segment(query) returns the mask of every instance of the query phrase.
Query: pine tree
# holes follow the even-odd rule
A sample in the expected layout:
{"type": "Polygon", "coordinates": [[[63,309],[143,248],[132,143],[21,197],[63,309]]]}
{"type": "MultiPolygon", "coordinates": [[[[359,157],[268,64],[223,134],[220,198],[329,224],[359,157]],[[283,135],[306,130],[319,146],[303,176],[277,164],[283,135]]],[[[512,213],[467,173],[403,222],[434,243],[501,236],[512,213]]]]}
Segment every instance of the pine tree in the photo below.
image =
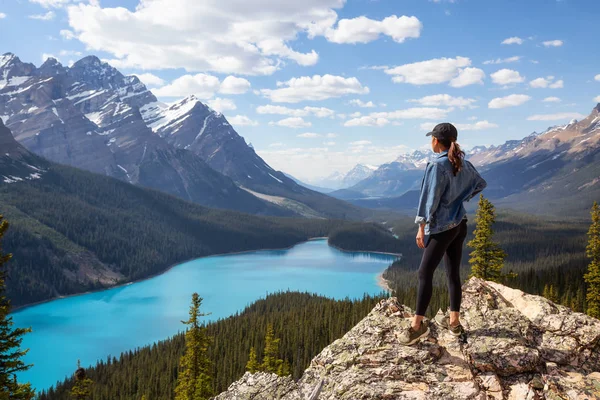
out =
{"type": "Polygon", "coordinates": [[[265,345],[263,361],[261,365],[261,370],[266,372],[277,373],[279,370],[280,366],[283,362],[283,360],[278,358],[280,338],[275,339],[272,324],[267,324],[267,330],[265,340],[265,345]]]}
{"type": "Polygon", "coordinates": [[[467,245],[474,249],[470,254],[471,257],[469,262],[472,266],[472,271],[470,276],[473,276],[487,280],[499,282],[503,276],[501,272],[506,254],[492,239],[493,233],[492,226],[495,222],[495,208],[489,200],[480,195],[479,206],[476,215],[476,228],[474,232],[475,237],[467,245]]]}
{"type": "MultiPolygon", "coordinates": [[[[26,365],[21,359],[27,354],[28,349],[21,350],[20,346],[25,334],[31,332],[31,328],[13,328],[13,321],[10,315],[10,302],[4,294],[5,288],[6,272],[2,266],[11,259],[12,255],[2,253],[0,243],[0,399],[23,400],[29,400],[34,398],[35,392],[30,383],[26,383],[22,384],[17,382],[16,373],[28,370],[33,365],[26,365]]],[[[0,240],[10,225],[4,220],[2,215],[0,215],[0,240]]]]}
{"type": "Polygon", "coordinates": [[[584,276],[585,281],[587,285],[587,314],[595,318],[600,318],[600,209],[597,202],[594,202],[591,212],[592,221],[588,233],[588,244],[586,250],[586,254],[591,260],[587,272],[584,276]]]}
{"type": "Polygon", "coordinates": [[[246,365],[246,370],[252,373],[254,373],[258,371],[260,371],[261,366],[258,362],[256,352],[254,347],[251,347],[249,357],[249,359],[246,365]]]}
{"type": "Polygon", "coordinates": [[[207,355],[208,349],[211,339],[207,336],[205,327],[201,327],[198,321],[198,317],[211,314],[200,313],[200,306],[203,299],[196,293],[193,293],[189,314],[189,319],[181,322],[189,326],[185,334],[185,354],[180,358],[178,376],[175,391],[175,400],[208,400],[212,395],[212,378],[210,374],[211,368],[211,363],[207,355]]]}
{"type": "Polygon", "coordinates": [[[277,372],[277,375],[282,376],[286,376],[291,375],[291,367],[288,361],[286,359],[280,366],[277,372]]]}
{"type": "Polygon", "coordinates": [[[81,367],[80,360],[78,360],[77,365],[77,369],[75,373],[75,383],[71,390],[71,398],[78,400],[83,400],[88,399],[91,393],[91,386],[94,382],[86,376],[85,369],[81,367]]]}

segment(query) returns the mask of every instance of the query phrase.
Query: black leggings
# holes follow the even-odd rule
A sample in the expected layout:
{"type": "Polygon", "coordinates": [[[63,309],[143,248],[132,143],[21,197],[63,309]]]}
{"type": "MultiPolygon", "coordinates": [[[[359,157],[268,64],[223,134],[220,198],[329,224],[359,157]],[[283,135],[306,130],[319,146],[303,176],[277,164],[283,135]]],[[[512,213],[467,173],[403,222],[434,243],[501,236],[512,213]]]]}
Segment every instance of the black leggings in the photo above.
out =
{"type": "Polygon", "coordinates": [[[467,234],[467,221],[463,220],[459,225],[449,230],[430,235],[427,242],[418,272],[419,282],[417,300],[416,315],[424,316],[432,296],[433,282],[432,284],[434,272],[443,257],[445,262],[450,298],[450,311],[459,311],[462,297],[460,274],[463,244],[467,234]]]}

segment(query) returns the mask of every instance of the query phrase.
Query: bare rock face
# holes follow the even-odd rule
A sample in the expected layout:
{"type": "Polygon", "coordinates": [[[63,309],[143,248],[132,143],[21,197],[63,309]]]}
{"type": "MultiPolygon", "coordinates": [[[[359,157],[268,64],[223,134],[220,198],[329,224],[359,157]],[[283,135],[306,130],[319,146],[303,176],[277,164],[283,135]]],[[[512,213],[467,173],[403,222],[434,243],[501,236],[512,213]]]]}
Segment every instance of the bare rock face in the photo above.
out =
{"type": "Polygon", "coordinates": [[[396,298],[383,299],[361,322],[315,357],[299,381],[266,373],[246,374],[214,399],[223,400],[277,399],[282,400],[348,400],[385,399],[446,400],[471,399],[526,400],[549,399],[589,400],[600,399],[600,321],[551,302],[543,297],[531,295],[494,283],[472,277],[463,287],[462,321],[467,333],[459,339],[432,323],[429,337],[412,346],[398,344],[397,335],[409,326],[413,311],[397,302],[396,298]]]}

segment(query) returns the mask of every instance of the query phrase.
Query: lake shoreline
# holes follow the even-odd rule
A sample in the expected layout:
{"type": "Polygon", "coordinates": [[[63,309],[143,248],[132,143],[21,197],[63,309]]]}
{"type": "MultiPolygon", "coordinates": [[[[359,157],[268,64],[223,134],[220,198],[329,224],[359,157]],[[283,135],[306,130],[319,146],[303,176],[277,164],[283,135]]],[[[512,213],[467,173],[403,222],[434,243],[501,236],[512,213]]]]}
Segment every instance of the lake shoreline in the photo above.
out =
{"type": "MultiPolygon", "coordinates": [[[[101,292],[141,282],[155,278],[169,271],[173,268],[179,265],[195,260],[212,257],[219,257],[233,255],[238,255],[248,253],[253,253],[263,251],[289,250],[298,245],[312,241],[321,240],[327,240],[329,237],[313,237],[284,248],[275,248],[271,249],[265,248],[235,252],[219,253],[205,256],[195,257],[174,263],[170,265],[165,269],[152,275],[116,285],[95,290],[91,290],[79,293],[59,296],[29,304],[13,307],[11,309],[10,314],[25,310],[30,307],[36,306],[53,301],[68,298],[101,292]]],[[[365,252],[390,255],[398,255],[400,254],[369,251],[351,251],[342,249],[332,245],[328,244],[331,247],[343,252],[355,253],[358,252],[365,252]]],[[[385,287],[380,284],[378,278],[378,284],[385,289],[385,287]]]]}

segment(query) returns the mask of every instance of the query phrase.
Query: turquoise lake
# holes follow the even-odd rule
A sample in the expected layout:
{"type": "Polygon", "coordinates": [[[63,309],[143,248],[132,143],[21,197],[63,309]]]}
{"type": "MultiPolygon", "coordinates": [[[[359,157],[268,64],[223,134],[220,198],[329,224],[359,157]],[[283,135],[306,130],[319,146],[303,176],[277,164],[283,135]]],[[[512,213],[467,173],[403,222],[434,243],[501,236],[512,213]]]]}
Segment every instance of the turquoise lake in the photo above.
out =
{"type": "Polygon", "coordinates": [[[329,247],[326,240],[315,240],[300,244],[288,250],[269,250],[202,258],[179,264],[163,274],[150,279],[103,291],[60,299],[23,309],[12,314],[16,327],[32,327],[33,332],[25,336],[22,347],[30,349],[24,361],[35,365],[32,369],[19,375],[21,381],[30,381],[37,390],[45,389],[75,372],[77,360],[81,360],[82,366],[89,366],[109,355],[118,357],[120,353],[164,339],[184,329],[181,320],[187,319],[192,292],[198,292],[203,299],[201,311],[213,313],[205,319],[212,320],[226,317],[268,294],[289,289],[314,293],[337,299],[362,297],[364,293],[377,294],[383,290],[377,283],[377,275],[395,260],[395,256],[372,253],[348,253],[329,247]]]}

